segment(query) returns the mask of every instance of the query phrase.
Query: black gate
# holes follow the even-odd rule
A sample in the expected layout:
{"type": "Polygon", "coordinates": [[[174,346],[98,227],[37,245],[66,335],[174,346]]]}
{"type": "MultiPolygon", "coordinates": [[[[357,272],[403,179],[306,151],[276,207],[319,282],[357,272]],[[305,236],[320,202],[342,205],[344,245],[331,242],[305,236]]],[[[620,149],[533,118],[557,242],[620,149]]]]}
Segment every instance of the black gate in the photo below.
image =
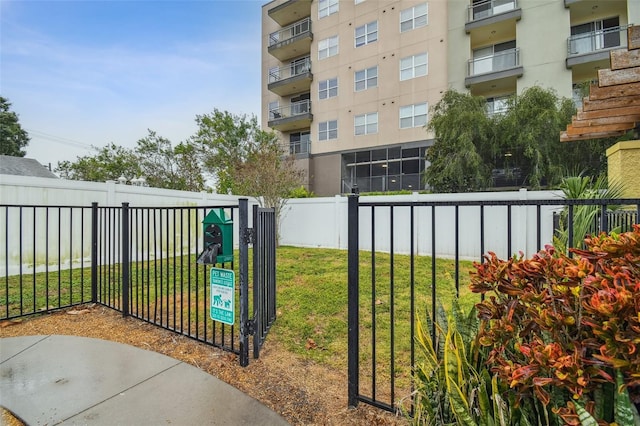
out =
{"type": "Polygon", "coordinates": [[[4,235],[5,256],[3,286],[0,298],[0,319],[8,319],[55,310],[90,302],[102,304],[130,316],[207,344],[238,354],[242,365],[247,365],[251,335],[255,359],[275,316],[275,215],[273,210],[253,208],[253,228],[249,228],[248,199],[240,199],[237,205],[162,207],[130,207],[128,202],[116,207],[102,207],[95,203],[90,207],[60,206],[0,206],[0,235],[4,235]],[[222,209],[231,221],[239,253],[238,260],[214,265],[199,264],[195,260],[204,247],[203,220],[212,209],[222,209]],[[234,325],[210,320],[211,297],[210,266],[239,271],[234,298],[234,325]],[[249,245],[254,245],[252,274],[249,274],[249,245]]]}
{"type": "Polygon", "coordinates": [[[239,247],[240,267],[240,323],[241,327],[240,346],[240,366],[247,366],[249,362],[249,336],[253,335],[253,352],[254,358],[258,358],[260,349],[275,318],[276,282],[275,278],[276,246],[276,230],[275,209],[253,208],[253,228],[248,228],[248,211],[246,199],[239,199],[240,219],[240,243],[239,247]],[[248,245],[253,243],[253,318],[249,318],[249,295],[248,274],[249,266],[248,245]]]}

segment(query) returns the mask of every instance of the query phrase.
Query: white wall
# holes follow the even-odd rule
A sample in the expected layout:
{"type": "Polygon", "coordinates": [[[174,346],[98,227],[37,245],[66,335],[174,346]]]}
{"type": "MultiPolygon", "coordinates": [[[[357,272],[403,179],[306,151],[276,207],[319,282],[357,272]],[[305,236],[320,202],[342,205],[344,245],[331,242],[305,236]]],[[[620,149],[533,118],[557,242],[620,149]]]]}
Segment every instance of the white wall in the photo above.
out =
{"type": "MultiPolygon", "coordinates": [[[[31,207],[13,208],[3,207],[0,211],[0,276],[18,273],[22,265],[23,272],[45,269],[44,260],[47,250],[50,259],[60,257],[60,268],[88,266],[90,258],[91,224],[90,209],[74,209],[72,214],[66,209],[35,209],[31,207]]],[[[90,207],[95,200],[101,206],[120,207],[122,202],[129,202],[131,207],[208,206],[237,205],[238,196],[179,191],[105,183],[71,181],[30,177],[0,175],[0,202],[4,205],[29,206],[75,206],[90,207]]],[[[289,200],[283,209],[280,224],[280,243],[284,245],[347,249],[347,196],[332,197],[289,200]]],[[[515,206],[511,207],[512,221],[511,253],[507,253],[507,208],[503,206],[484,207],[484,252],[493,251],[503,258],[522,250],[528,257],[537,250],[536,231],[536,206],[515,206]]],[[[417,194],[390,196],[360,196],[360,202],[416,201],[423,202],[446,201],[533,200],[558,199],[562,197],[558,192],[521,190],[513,192],[499,192],[460,194],[417,194]]],[[[481,254],[480,229],[480,208],[476,206],[459,208],[459,256],[463,259],[479,260],[481,254]]],[[[455,207],[436,207],[436,252],[439,257],[455,257],[455,207]]],[[[414,252],[420,255],[430,255],[432,251],[431,207],[415,207],[414,252]]],[[[410,253],[410,232],[409,207],[394,207],[394,252],[410,253]]],[[[375,211],[375,251],[390,251],[390,207],[377,207],[375,211]]],[[[360,249],[371,250],[371,207],[360,207],[360,249]]],[[[542,206],[541,211],[541,227],[542,245],[551,243],[553,228],[552,214],[560,207],[542,206]]],[[[186,235],[190,231],[180,221],[181,217],[192,216],[192,228],[201,222],[203,211],[178,213],[176,223],[170,218],[171,229],[177,228],[176,235],[186,235]]],[[[142,229],[150,226],[143,218],[131,222],[142,229]]],[[[57,259],[48,269],[53,271],[59,267],[57,259]]],[[[201,242],[192,242],[194,252],[201,246],[201,242]]],[[[166,245],[165,236],[157,238],[159,244],[166,245]]],[[[236,246],[238,240],[237,223],[234,227],[236,246]]],[[[183,241],[178,247],[190,251],[183,241]]],[[[150,239],[157,240],[153,233],[150,239]]]]}
{"type": "MultiPolygon", "coordinates": [[[[280,243],[285,245],[347,249],[347,197],[336,196],[330,198],[290,199],[283,210],[280,231],[280,243]]],[[[522,250],[528,257],[537,251],[537,212],[535,206],[511,206],[511,253],[507,253],[507,206],[486,206],[484,210],[484,252],[493,251],[503,258],[522,250]]],[[[562,198],[560,193],[555,191],[522,191],[457,194],[416,194],[397,196],[360,196],[360,203],[399,201],[434,202],[457,202],[505,200],[541,200],[562,198]]],[[[479,259],[481,255],[480,228],[480,206],[460,206],[459,211],[459,256],[464,259],[479,259]]],[[[455,257],[455,206],[436,207],[436,253],[442,257],[455,257]]],[[[414,253],[429,256],[432,252],[431,207],[414,207],[414,253]]],[[[394,252],[401,253],[410,253],[410,207],[394,207],[394,252]]],[[[390,207],[375,207],[375,249],[379,251],[390,251],[390,207]]],[[[541,206],[541,246],[551,243],[553,234],[553,212],[560,210],[559,206],[541,206]]],[[[371,207],[360,207],[360,249],[371,250],[371,207]]]]}

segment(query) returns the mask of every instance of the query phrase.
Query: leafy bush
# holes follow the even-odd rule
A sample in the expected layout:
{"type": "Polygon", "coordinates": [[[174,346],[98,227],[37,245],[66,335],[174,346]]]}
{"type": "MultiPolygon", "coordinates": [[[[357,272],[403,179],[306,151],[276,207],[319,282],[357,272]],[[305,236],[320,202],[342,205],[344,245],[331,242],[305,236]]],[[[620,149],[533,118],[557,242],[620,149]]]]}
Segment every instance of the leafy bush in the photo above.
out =
{"type": "Polygon", "coordinates": [[[303,186],[299,186],[291,190],[288,195],[288,198],[309,198],[316,197],[314,193],[303,186]]]}
{"type": "Polygon", "coordinates": [[[477,265],[471,281],[471,291],[485,295],[486,299],[476,305],[481,322],[478,337],[480,344],[490,349],[488,360],[490,371],[511,388],[515,396],[515,405],[536,416],[534,421],[543,424],[595,425],[615,421],[617,425],[639,425],[640,417],[631,402],[629,391],[640,385],[640,233],[640,225],[635,225],[632,232],[585,239],[585,250],[572,249],[573,258],[548,246],[528,260],[517,255],[506,261],[498,259],[493,252],[485,256],[486,262],[477,265]]]}

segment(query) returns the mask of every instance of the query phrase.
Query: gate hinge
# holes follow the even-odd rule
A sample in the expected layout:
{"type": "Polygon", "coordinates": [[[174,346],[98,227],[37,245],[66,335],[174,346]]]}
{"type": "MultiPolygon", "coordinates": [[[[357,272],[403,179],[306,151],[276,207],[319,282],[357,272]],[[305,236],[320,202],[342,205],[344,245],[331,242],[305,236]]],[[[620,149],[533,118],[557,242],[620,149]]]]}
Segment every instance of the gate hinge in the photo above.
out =
{"type": "Polygon", "coordinates": [[[254,335],[255,331],[255,320],[248,320],[245,325],[245,329],[243,330],[243,334],[246,335],[254,335]]]}
{"type": "Polygon", "coordinates": [[[243,237],[243,241],[247,244],[254,244],[255,240],[255,233],[253,228],[246,228],[243,237]]]}

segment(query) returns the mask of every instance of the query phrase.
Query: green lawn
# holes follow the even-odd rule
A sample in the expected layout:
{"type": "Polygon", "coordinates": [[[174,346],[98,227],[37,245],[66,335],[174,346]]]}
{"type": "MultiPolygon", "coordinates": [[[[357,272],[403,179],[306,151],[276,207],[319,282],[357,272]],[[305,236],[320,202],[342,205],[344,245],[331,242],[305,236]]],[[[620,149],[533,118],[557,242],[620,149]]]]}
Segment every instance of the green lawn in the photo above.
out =
{"type": "MultiPolygon", "coordinates": [[[[347,368],[347,252],[343,250],[301,248],[282,246],[277,249],[277,320],[270,331],[266,344],[272,339],[283,343],[288,350],[308,359],[339,368],[347,368]]],[[[376,375],[382,382],[393,374],[397,378],[407,377],[411,344],[410,256],[395,254],[393,260],[393,281],[390,254],[360,252],[360,331],[361,367],[365,375],[381,364],[382,368],[376,375]],[[374,331],[376,335],[376,367],[372,367],[372,340],[374,331]],[[391,331],[393,327],[395,367],[391,368],[391,331]],[[371,277],[373,260],[376,265],[374,283],[371,277]]],[[[171,328],[190,329],[192,334],[202,332],[205,324],[212,330],[208,317],[207,274],[201,265],[196,270],[195,255],[148,262],[132,262],[131,269],[133,290],[132,302],[136,310],[171,328]],[[194,283],[196,276],[199,284],[196,292],[194,283]],[[175,306],[184,308],[179,312],[174,310],[175,306]],[[186,315],[185,305],[191,308],[186,315]]],[[[90,300],[90,269],[74,270],[4,278],[3,301],[8,290],[8,306],[12,316],[20,311],[20,300],[24,311],[41,311],[47,306],[54,306],[90,300]],[[23,292],[19,291],[21,281],[23,292]]],[[[431,257],[414,257],[414,314],[424,316],[431,307],[431,257]]],[[[447,306],[455,296],[455,273],[453,260],[438,259],[436,263],[437,300],[447,306]]],[[[119,293],[121,274],[119,265],[99,268],[103,285],[100,291],[102,300],[111,300],[116,307],[120,307],[119,293]],[[112,285],[110,293],[107,283],[112,285]]],[[[468,290],[469,273],[473,268],[471,262],[460,262],[460,304],[467,309],[480,299],[468,290]]],[[[0,315],[5,315],[7,307],[1,306],[0,315]]],[[[236,318],[239,313],[239,303],[236,299],[236,318]]],[[[239,280],[235,261],[237,287],[239,280]]]]}

